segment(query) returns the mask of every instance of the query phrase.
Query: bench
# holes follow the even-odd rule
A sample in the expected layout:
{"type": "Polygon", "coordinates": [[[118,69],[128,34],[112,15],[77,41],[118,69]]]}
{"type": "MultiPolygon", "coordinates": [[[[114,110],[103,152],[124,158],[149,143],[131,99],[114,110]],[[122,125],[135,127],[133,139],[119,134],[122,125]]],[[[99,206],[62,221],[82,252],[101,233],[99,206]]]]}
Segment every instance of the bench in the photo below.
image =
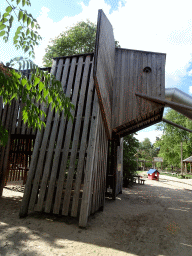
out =
{"type": "Polygon", "coordinates": [[[140,184],[143,184],[144,185],[145,180],[144,179],[140,179],[140,184]]]}

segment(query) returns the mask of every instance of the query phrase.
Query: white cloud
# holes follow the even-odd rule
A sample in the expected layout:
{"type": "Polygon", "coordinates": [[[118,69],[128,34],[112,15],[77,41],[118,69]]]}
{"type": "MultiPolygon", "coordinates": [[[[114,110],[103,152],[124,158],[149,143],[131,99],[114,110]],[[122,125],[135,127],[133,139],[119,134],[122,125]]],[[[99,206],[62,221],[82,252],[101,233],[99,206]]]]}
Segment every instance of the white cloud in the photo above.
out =
{"type": "Polygon", "coordinates": [[[185,0],[181,1],[175,0],[164,0],[160,1],[148,0],[145,1],[141,0],[134,1],[130,0],[124,1],[123,6],[119,0],[118,10],[113,11],[110,15],[110,10],[111,6],[107,4],[104,0],[91,0],[87,6],[83,3],[80,3],[83,11],[76,16],[70,17],[65,16],[60,22],[53,22],[53,20],[49,18],[48,14],[50,10],[46,8],[42,8],[42,12],[38,18],[41,28],[40,34],[43,36],[43,42],[36,50],[36,61],[40,64],[45,53],[45,49],[50,39],[59,35],[67,26],[71,26],[79,21],[89,19],[93,22],[97,22],[97,17],[98,9],[103,9],[114,29],[115,39],[119,41],[122,48],[135,49],[159,52],[163,52],[167,54],[166,61],[166,87],[170,87],[177,86],[183,76],[187,74],[186,70],[189,66],[189,61],[191,60],[192,46],[192,28],[191,7],[191,0],[185,0]]]}
{"type": "Polygon", "coordinates": [[[188,76],[192,76],[192,71],[191,69],[188,73],[188,76]]]}
{"type": "Polygon", "coordinates": [[[159,138],[161,137],[163,133],[162,131],[151,130],[149,131],[140,131],[139,130],[138,135],[134,135],[141,143],[145,138],[149,138],[152,144],[153,143],[156,141],[156,137],[160,137],[159,138]]]}
{"type": "Polygon", "coordinates": [[[192,86],[189,86],[189,93],[192,94],[192,86]]]}
{"type": "Polygon", "coordinates": [[[75,16],[71,17],[66,16],[61,20],[58,22],[53,22],[53,20],[48,17],[49,9],[45,7],[42,7],[40,15],[37,19],[38,23],[39,23],[41,28],[39,32],[43,39],[40,46],[39,46],[35,48],[36,62],[38,65],[42,65],[42,59],[45,53],[45,49],[49,43],[51,39],[56,37],[68,27],[70,27],[80,21],[85,21],[88,19],[92,22],[96,23],[97,21],[98,9],[103,9],[103,10],[108,17],[109,13],[111,7],[102,0],[96,0],[98,1],[91,0],[88,5],[89,6],[84,5],[84,2],[80,3],[82,7],[82,12],[75,16]]]}

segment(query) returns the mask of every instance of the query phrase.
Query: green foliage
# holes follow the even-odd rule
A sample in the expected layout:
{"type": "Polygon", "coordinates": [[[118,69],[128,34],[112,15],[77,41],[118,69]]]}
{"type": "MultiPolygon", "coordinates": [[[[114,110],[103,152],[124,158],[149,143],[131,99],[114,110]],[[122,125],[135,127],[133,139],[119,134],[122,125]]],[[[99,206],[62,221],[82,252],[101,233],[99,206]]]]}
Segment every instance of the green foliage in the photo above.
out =
{"type": "MultiPolygon", "coordinates": [[[[87,20],[87,22],[81,21],[83,22],[79,22],[74,26],[69,28],[64,32],[62,32],[59,36],[54,39],[51,40],[51,44],[47,46],[46,51],[46,53],[43,58],[43,61],[46,67],[48,67],[52,65],[52,58],[62,56],[67,56],[77,54],[81,54],[94,52],[96,35],[96,25],[93,23],[87,20]]],[[[116,40],[116,47],[120,47],[119,43],[116,40]]]]}
{"type": "Polygon", "coordinates": [[[2,16],[0,13],[0,36],[4,38],[3,39],[5,43],[8,42],[10,33],[14,19],[14,15],[19,22],[20,22],[20,26],[18,27],[16,31],[13,39],[13,43],[17,50],[21,48],[24,52],[28,52],[30,58],[31,55],[34,59],[34,46],[39,45],[38,41],[42,39],[37,30],[41,28],[40,27],[36,19],[35,20],[31,14],[30,14],[25,10],[20,7],[22,3],[22,7],[27,6],[31,6],[31,4],[29,0],[16,0],[11,0],[11,2],[15,2],[15,5],[11,4],[7,1],[8,5],[5,10],[5,12],[2,16]]]}
{"type": "Polygon", "coordinates": [[[142,142],[139,143],[138,156],[140,160],[146,160],[145,165],[145,167],[150,168],[148,167],[152,167],[152,165],[153,157],[157,156],[159,148],[154,145],[151,144],[153,143],[151,143],[149,138],[145,138],[142,142]]]}
{"type": "Polygon", "coordinates": [[[125,178],[129,178],[130,177],[136,172],[137,166],[137,160],[135,156],[136,152],[137,154],[137,149],[139,146],[139,142],[134,136],[134,134],[132,134],[124,137],[123,152],[123,170],[124,174],[123,174],[125,178]]]}
{"type": "MultiPolygon", "coordinates": [[[[181,141],[183,145],[183,159],[184,159],[192,155],[192,134],[184,130],[182,130],[176,127],[166,123],[161,123],[157,125],[157,129],[159,130],[163,130],[163,134],[160,140],[159,140],[154,144],[158,147],[160,147],[159,155],[157,156],[163,157],[164,161],[164,165],[168,165],[166,166],[172,165],[176,167],[180,167],[181,157],[181,141]]],[[[192,129],[192,121],[186,117],[177,112],[173,110],[169,110],[166,115],[165,118],[175,123],[183,126],[189,129],[192,129]]]]}
{"type": "Polygon", "coordinates": [[[8,132],[2,125],[1,119],[0,121],[0,146],[5,146],[7,144],[8,138],[8,132]]]}
{"type": "MultiPolygon", "coordinates": [[[[20,72],[13,69],[8,68],[1,64],[0,67],[0,94],[3,98],[4,104],[10,104],[13,99],[21,98],[24,105],[22,112],[24,121],[30,127],[41,129],[42,125],[45,126],[45,122],[43,120],[46,116],[44,110],[39,109],[36,103],[38,102],[42,104],[43,102],[45,109],[50,103],[52,108],[56,108],[54,109],[59,112],[64,111],[65,116],[68,116],[68,118],[73,118],[69,111],[75,107],[70,103],[70,99],[66,97],[62,89],[61,83],[55,79],[55,77],[49,73],[41,70],[34,64],[31,62],[26,65],[31,67],[31,79],[29,80],[20,72]]],[[[0,123],[0,140],[1,144],[5,145],[7,140],[6,133],[4,128],[0,123]]],[[[10,61],[10,65],[13,64],[14,60],[10,61]]],[[[20,58],[20,61],[24,61],[24,59],[20,58]]],[[[16,63],[19,60],[16,58],[16,63]]]]}
{"type": "MultiPolygon", "coordinates": [[[[44,119],[46,115],[43,109],[38,109],[37,103],[40,103],[44,105],[44,110],[50,103],[52,108],[59,112],[64,111],[65,116],[72,118],[70,110],[75,107],[70,103],[70,99],[66,97],[62,89],[62,86],[60,82],[56,80],[54,76],[43,71],[28,58],[19,57],[13,59],[4,66],[2,63],[0,66],[0,96],[2,96],[4,104],[11,103],[13,99],[21,99],[24,104],[22,112],[23,119],[25,123],[27,122],[28,126],[35,128],[41,129],[42,125],[45,125],[44,119]],[[26,71],[30,69],[31,76],[30,80],[20,72],[21,68],[26,71]],[[19,71],[10,68],[19,63],[19,71]]],[[[34,57],[34,46],[39,44],[38,42],[41,38],[37,31],[40,28],[36,20],[29,14],[19,6],[19,4],[31,6],[30,0],[11,0],[11,2],[15,2],[16,6],[15,6],[7,1],[8,4],[3,15],[0,14],[0,36],[4,36],[3,39],[5,43],[8,41],[10,32],[14,19],[14,14],[20,23],[20,25],[16,31],[13,39],[13,43],[16,48],[17,49],[21,48],[24,52],[28,52],[29,56],[34,57]]],[[[0,144],[5,146],[8,139],[8,130],[7,132],[0,122],[0,144]]]]}

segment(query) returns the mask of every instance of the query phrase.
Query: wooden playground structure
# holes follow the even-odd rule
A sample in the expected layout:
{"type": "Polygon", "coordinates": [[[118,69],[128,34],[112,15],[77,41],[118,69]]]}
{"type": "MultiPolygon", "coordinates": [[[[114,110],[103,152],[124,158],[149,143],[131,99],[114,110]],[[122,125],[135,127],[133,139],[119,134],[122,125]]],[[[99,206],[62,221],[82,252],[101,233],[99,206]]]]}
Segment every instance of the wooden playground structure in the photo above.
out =
{"type": "MultiPolygon", "coordinates": [[[[6,148],[1,148],[0,157],[0,196],[6,182],[17,178],[22,179],[27,178],[20,213],[21,218],[26,216],[29,211],[35,211],[58,214],[66,216],[79,217],[79,225],[85,228],[89,216],[98,210],[103,209],[105,202],[105,194],[108,188],[112,188],[112,198],[115,199],[116,195],[122,191],[123,173],[123,137],[156,123],[162,120],[164,104],[153,100],[158,98],[164,100],[165,94],[165,54],[152,52],[115,48],[115,43],[112,26],[102,10],[99,10],[95,49],[94,53],[54,58],[52,66],[49,70],[61,83],[66,94],[71,100],[75,107],[73,114],[74,122],[66,120],[63,113],[58,114],[51,110],[51,106],[47,109],[46,128],[41,131],[33,130],[23,123],[21,112],[23,105],[21,101],[13,101],[12,106],[3,105],[3,101],[0,97],[0,116],[3,124],[9,133],[9,140],[6,148]]],[[[44,108],[40,104],[38,108],[44,108]]]]}

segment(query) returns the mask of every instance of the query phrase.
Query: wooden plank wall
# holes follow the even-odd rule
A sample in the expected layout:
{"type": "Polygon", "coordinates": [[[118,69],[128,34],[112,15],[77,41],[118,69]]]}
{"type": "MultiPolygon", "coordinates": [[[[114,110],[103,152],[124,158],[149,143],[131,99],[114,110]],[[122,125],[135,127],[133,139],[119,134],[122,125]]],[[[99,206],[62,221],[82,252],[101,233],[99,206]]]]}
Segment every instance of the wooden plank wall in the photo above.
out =
{"type": "MultiPolygon", "coordinates": [[[[36,135],[37,131],[37,129],[28,128],[26,123],[25,125],[22,119],[22,109],[24,105],[21,101],[21,99],[15,100],[12,101],[11,105],[6,104],[6,105],[3,104],[3,100],[1,96],[0,98],[0,118],[2,122],[2,125],[8,130],[9,136],[8,142],[6,146],[7,147],[0,147],[0,197],[4,186],[4,182],[7,170],[9,152],[10,146],[10,142],[11,134],[33,135],[36,135]]],[[[29,80],[30,78],[30,71],[22,71],[22,73],[28,77],[29,80]]],[[[50,71],[50,68],[42,68],[42,70],[45,70],[50,71]]],[[[39,105],[39,108],[43,107],[42,106],[39,105]]]]}
{"type": "Polygon", "coordinates": [[[96,147],[95,151],[93,168],[92,191],[92,199],[90,207],[90,213],[94,213],[102,207],[104,207],[105,194],[106,186],[106,178],[107,164],[108,144],[108,140],[106,134],[104,125],[102,119],[101,112],[99,109],[99,120],[96,139],[96,147]]]}
{"type": "Polygon", "coordinates": [[[23,181],[24,185],[27,178],[27,172],[29,169],[30,164],[31,160],[32,152],[34,145],[35,139],[35,135],[30,135],[12,134],[11,137],[10,147],[8,161],[6,177],[6,182],[19,181],[23,181]]]}
{"type": "Polygon", "coordinates": [[[102,10],[99,10],[98,15],[97,29],[95,49],[94,76],[95,84],[99,100],[99,103],[101,108],[101,112],[105,126],[108,137],[110,140],[112,137],[112,112],[113,90],[113,82],[115,62],[115,42],[113,33],[113,29],[109,21],[102,10]]]}
{"type": "Polygon", "coordinates": [[[20,216],[25,216],[28,211],[43,211],[47,213],[61,214],[66,216],[70,215],[74,217],[80,216],[80,226],[86,226],[88,216],[99,208],[104,205],[105,181],[106,177],[107,145],[108,142],[103,123],[93,80],[93,54],[61,58],[56,58],[53,63],[52,72],[61,83],[66,94],[71,100],[75,107],[75,110],[71,112],[74,118],[74,122],[68,121],[64,118],[63,113],[59,114],[55,113],[49,107],[45,131],[37,133],[36,140],[25,190],[20,212],[20,216]]]}
{"type": "Polygon", "coordinates": [[[165,54],[133,50],[118,48],[116,48],[115,63],[115,74],[113,90],[113,104],[112,117],[113,129],[119,130],[118,129],[119,126],[121,129],[126,128],[126,125],[134,121],[138,123],[139,121],[148,119],[150,113],[150,119],[156,110],[163,107],[159,104],[153,103],[134,95],[136,91],[150,96],[154,96],[164,98],[165,84],[165,54]],[[146,67],[150,67],[152,71],[147,73],[142,70],[146,67]]]}
{"type": "Polygon", "coordinates": [[[8,138],[8,142],[6,146],[0,148],[0,196],[1,196],[5,178],[8,166],[9,151],[10,147],[11,138],[11,134],[18,134],[35,135],[36,133],[36,129],[34,130],[31,128],[27,128],[26,124],[22,121],[22,116],[21,111],[23,107],[21,100],[13,100],[11,104],[11,105],[6,104],[6,105],[3,104],[1,98],[1,114],[0,112],[2,124],[8,131],[9,136],[8,138]]]}

